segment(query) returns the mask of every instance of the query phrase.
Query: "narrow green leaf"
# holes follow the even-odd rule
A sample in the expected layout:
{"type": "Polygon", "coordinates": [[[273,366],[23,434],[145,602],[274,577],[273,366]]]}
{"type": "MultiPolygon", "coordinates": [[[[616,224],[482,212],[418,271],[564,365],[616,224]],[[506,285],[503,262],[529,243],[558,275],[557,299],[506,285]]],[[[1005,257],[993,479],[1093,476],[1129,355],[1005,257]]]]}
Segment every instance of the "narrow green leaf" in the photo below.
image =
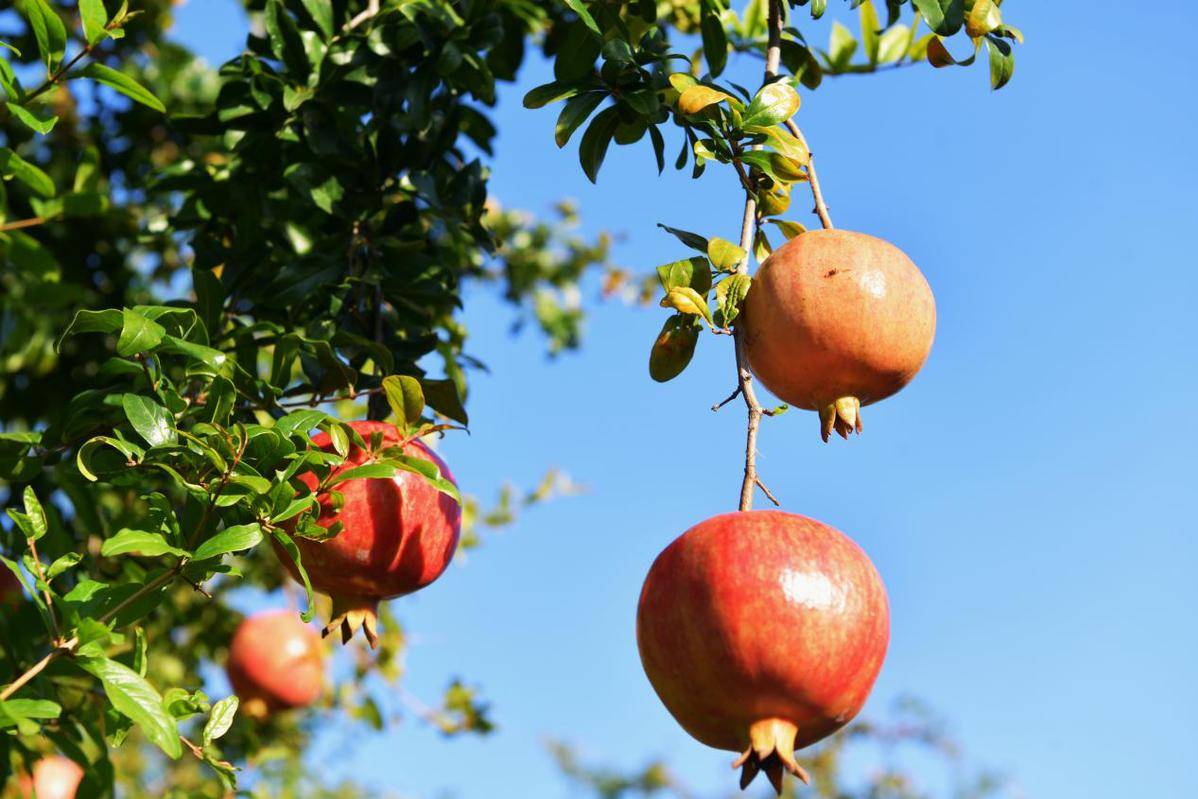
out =
{"type": "Polygon", "coordinates": [[[33,534],[28,537],[34,540],[40,539],[47,531],[48,527],[47,518],[43,507],[32,486],[26,486],[23,493],[23,501],[26,514],[33,534]]]}
{"type": "Polygon", "coordinates": [[[293,540],[286,532],[279,528],[271,529],[271,534],[277,544],[292,561],[300,577],[306,593],[306,608],[301,617],[305,623],[310,622],[314,615],[314,597],[310,579],[305,568],[302,563],[300,552],[293,540]]]}
{"type": "Polygon", "coordinates": [[[469,418],[456,384],[451,380],[434,380],[422,379],[421,384],[425,399],[428,405],[444,416],[463,425],[469,425],[469,418]]]}
{"type": "Polygon", "coordinates": [[[687,231],[670,227],[658,222],[658,227],[673,235],[681,241],[685,245],[706,255],[708,248],[708,240],[700,235],[687,231]]]}
{"type": "Polygon", "coordinates": [[[105,540],[101,547],[101,555],[105,557],[111,557],[124,554],[135,554],[148,557],[170,554],[179,557],[186,557],[190,554],[185,550],[170,545],[161,533],[124,528],[111,538],[105,540]]]}
{"type": "Polygon", "coordinates": [[[579,89],[578,85],[574,83],[565,83],[555,81],[535,87],[523,97],[523,107],[530,109],[540,108],[546,105],[572,96],[578,93],[579,89]]]}
{"type": "Polygon", "coordinates": [[[0,147],[0,174],[7,178],[15,178],[43,197],[49,198],[55,196],[55,185],[49,176],[37,166],[23,159],[14,151],[6,147],[0,147]]]}
{"type": "Polygon", "coordinates": [[[701,329],[694,321],[693,317],[685,314],[676,314],[667,318],[651,349],[649,361],[649,372],[652,379],[658,382],[666,382],[679,375],[692,360],[701,329]]]}
{"type": "Polygon", "coordinates": [[[701,36],[704,55],[707,61],[710,75],[715,78],[722,73],[726,65],[728,52],[728,44],[724,27],[718,12],[705,9],[701,21],[701,36]]]}
{"type": "Polygon", "coordinates": [[[61,62],[67,43],[66,29],[61,19],[53,8],[44,0],[22,0],[20,8],[29,20],[43,62],[49,71],[53,71],[61,62]]]}
{"type": "Polygon", "coordinates": [[[565,0],[566,5],[576,13],[584,24],[597,35],[602,36],[602,32],[589,12],[582,0],[565,0]]]}
{"type": "Polygon", "coordinates": [[[879,47],[880,43],[879,32],[881,27],[877,13],[872,0],[867,0],[859,6],[859,19],[864,52],[871,65],[876,65],[879,60],[879,47]]]}
{"type": "Polygon", "coordinates": [[[559,148],[564,147],[571,137],[573,133],[594,111],[607,95],[602,92],[589,92],[569,98],[565,104],[560,114],[555,127],[555,142],[559,148]]]}
{"type": "Polygon", "coordinates": [[[964,0],[912,0],[914,5],[934,32],[942,36],[950,36],[956,33],[962,26],[964,22],[964,0]]]}
{"type": "Polygon", "coordinates": [[[77,657],[74,662],[81,668],[99,679],[114,709],[137,724],[150,740],[172,759],[178,759],[183,751],[175,719],[164,710],[162,697],[141,675],[118,661],[99,657],[77,657]]]}
{"type": "Polygon", "coordinates": [[[617,108],[613,106],[601,112],[591,121],[582,137],[579,153],[580,162],[585,174],[591,182],[595,183],[612,138],[620,122],[617,108]]]}
{"type": "Polygon", "coordinates": [[[136,432],[152,447],[176,443],[178,438],[173,417],[167,409],[150,397],[129,393],[122,395],[122,405],[127,419],[136,432]]]}
{"type": "Polygon", "coordinates": [[[261,528],[258,523],[249,523],[226,528],[198,546],[195,550],[193,556],[195,560],[203,560],[229,553],[250,549],[260,543],[263,536],[261,528]]]}
{"type": "Polygon", "coordinates": [[[303,6],[318,27],[323,38],[327,40],[333,36],[334,30],[333,10],[331,0],[301,0],[303,6]]]}
{"type": "Polygon", "coordinates": [[[79,74],[108,86],[138,102],[157,111],[165,113],[165,107],[160,100],[131,77],[100,63],[92,62],[85,67],[79,74]]]}
{"type": "Polygon", "coordinates": [[[701,295],[705,295],[711,288],[711,277],[710,266],[706,258],[696,256],[691,258],[672,262],[657,267],[657,271],[661,284],[666,292],[678,287],[690,287],[701,295]]]}
{"type": "Polygon", "coordinates": [[[1013,49],[1010,42],[992,35],[986,37],[986,43],[989,53],[990,78],[992,90],[998,91],[1009,82],[1014,73],[1014,60],[1013,49]]]}
{"type": "Polygon", "coordinates": [[[50,133],[58,121],[58,117],[54,115],[46,117],[40,117],[28,109],[13,102],[7,102],[6,105],[11,114],[35,132],[44,135],[50,133]]]}
{"type": "Polygon", "coordinates": [[[291,82],[304,84],[309,73],[310,66],[299,30],[294,19],[287,11],[279,0],[268,0],[265,11],[264,20],[270,46],[275,56],[284,63],[290,75],[291,82]]]}

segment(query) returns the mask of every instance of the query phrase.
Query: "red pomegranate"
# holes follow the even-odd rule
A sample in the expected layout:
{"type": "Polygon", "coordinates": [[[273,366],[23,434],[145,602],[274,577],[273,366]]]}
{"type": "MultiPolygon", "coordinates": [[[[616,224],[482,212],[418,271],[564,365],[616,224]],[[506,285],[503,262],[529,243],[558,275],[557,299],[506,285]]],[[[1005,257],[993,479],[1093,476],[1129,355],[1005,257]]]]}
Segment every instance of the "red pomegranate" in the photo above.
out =
{"type": "Polygon", "coordinates": [[[32,776],[24,773],[19,779],[20,796],[24,799],[70,799],[74,799],[79,785],[84,775],[83,769],[74,761],[60,755],[51,755],[43,758],[35,763],[32,770],[32,776]]]}
{"type": "Polygon", "coordinates": [[[780,794],[784,768],[806,782],[808,778],[792,754],[840,729],[858,713],[869,694],[884,659],[889,637],[889,610],[884,586],[870,560],[856,544],[834,528],[802,516],[772,510],[718,515],[690,528],[659,555],[647,575],[636,616],[638,645],[645,673],[668,710],[687,732],[708,746],[744,753],[733,764],[741,769],[742,789],[762,770],[780,794]]]}
{"type": "Polygon", "coordinates": [[[827,441],[833,429],[843,437],[861,430],[860,407],[883,399],[901,390],[921,368],[930,353],[935,331],[935,303],[930,287],[921,272],[901,250],[886,241],[860,233],[841,230],[821,230],[800,234],[775,251],[760,267],[747,294],[742,322],[746,354],[752,371],[771,392],[792,406],[820,412],[822,438],[827,441]]]}
{"type": "MultiPolygon", "coordinates": [[[[326,527],[339,520],[344,527],[336,537],[323,541],[299,538],[295,539],[313,586],[333,599],[333,618],[323,631],[326,636],[339,626],[346,643],[360,626],[373,648],[377,642],[377,602],[412,593],[432,583],[445,571],[455,551],[460,536],[461,508],[453,498],[439,491],[421,475],[401,470],[393,478],[351,479],[333,487],[344,497],[341,509],[334,509],[330,496],[320,496],[319,524],[326,527]]],[[[382,447],[403,446],[404,454],[435,463],[444,479],[455,480],[445,463],[420,441],[404,441],[396,427],[382,422],[361,421],[349,423],[369,445],[372,433],[382,433],[382,447]]],[[[371,453],[353,446],[342,470],[361,465],[371,453]]],[[[315,446],[332,452],[331,436],[323,432],[313,439],[315,446]]],[[[311,487],[317,487],[317,478],[309,473],[300,477],[311,487]]],[[[283,564],[298,578],[290,559],[282,554],[283,564]]]]}
{"type": "Polygon", "coordinates": [[[317,700],[323,688],[324,654],[321,640],[315,629],[301,621],[296,610],[275,610],[256,614],[244,620],[237,629],[230,644],[226,670],[234,691],[240,697],[242,710],[251,717],[260,718],[278,711],[308,706],[317,700]]]}
{"type": "Polygon", "coordinates": [[[21,584],[17,578],[8,568],[0,566],[0,607],[15,608],[23,601],[23,592],[21,584]]]}

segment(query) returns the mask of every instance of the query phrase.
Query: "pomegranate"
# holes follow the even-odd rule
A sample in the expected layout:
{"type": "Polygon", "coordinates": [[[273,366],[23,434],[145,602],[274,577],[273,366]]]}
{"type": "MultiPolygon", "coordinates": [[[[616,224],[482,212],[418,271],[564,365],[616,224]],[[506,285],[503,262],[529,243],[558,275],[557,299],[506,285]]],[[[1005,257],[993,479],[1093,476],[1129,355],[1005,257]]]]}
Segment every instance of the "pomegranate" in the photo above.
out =
{"type": "Polygon", "coordinates": [[[653,563],[641,593],[637,617],[637,643],[646,674],[666,708],[689,734],[708,746],[742,753],[733,766],[741,769],[742,790],[762,770],[780,794],[784,768],[807,783],[808,777],[792,753],[837,731],[860,711],[880,670],[889,640],[889,610],[884,586],[870,560],[856,544],[834,528],[803,516],[776,511],[719,514],[691,528],[669,545],[653,563]]]}
{"type": "Polygon", "coordinates": [[[32,775],[22,774],[19,780],[20,796],[24,799],[69,799],[74,799],[79,785],[84,775],[83,769],[74,761],[60,755],[51,755],[43,758],[35,763],[32,770],[32,775]]]}
{"type": "MultiPolygon", "coordinates": [[[[418,474],[401,470],[393,478],[351,479],[333,487],[344,497],[340,510],[334,508],[330,495],[319,496],[320,510],[317,522],[326,528],[339,520],[344,527],[336,537],[323,541],[300,538],[295,539],[313,586],[333,599],[332,619],[322,632],[326,636],[340,626],[343,642],[348,642],[358,628],[362,628],[372,647],[377,644],[377,602],[411,593],[431,584],[445,571],[458,545],[461,521],[461,506],[418,474]]],[[[447,481],[454,479],[446,464],[421,441],[404,441],[396,427],[382,422],[358,421],[350,424],[369,445],[372,433],[382,432],[384,448],[402,445],[404,454],[433,462],[447,481]]],[[[364,463],[372,454],[353,446],[342,470],[364,463]]],[[[315,446],[332,452],[331,437],[324,432],[313,439],[315,446]]],[[[317,478],[309,472],[300,478],[312,488],[317,487],[317,478]]],[[[294,577],[298,577],[289,557],[281,558],[294,577]]]]}
{"type": "Polygon", "coordinates": [[[258,613],[244,620],[237,629],[230,644],[226,670],[234,690],[241,700],[241,707],[248,716],[259,718],[283,710],[308,706],[317,700],[323,690],[324,656],[321,640],[314,628],[304,624],[294,610],[277,610],[258,613]]]}
{"type": "Polygon", "coordinates": [[[898,248],[878,238],[842,229],[805,232],[780,247],[760,266],[746,298],[742,320],[745,351],[751,370],[772,393],[793,406],[820,412],[822,438],[826,441],[834,430],[843,437],[861,430],[861,407],[895,394],[913,378],[929,356],[935,329],[935,302],[929,285],[914,263],[898,248]]]}
{"type": "Polygon", "coordinates": [[[5,607],[11,609],[17,607],[23,600],[23,590],[20,581],[8,568],[0,566],[0,607],[5,607]]]}

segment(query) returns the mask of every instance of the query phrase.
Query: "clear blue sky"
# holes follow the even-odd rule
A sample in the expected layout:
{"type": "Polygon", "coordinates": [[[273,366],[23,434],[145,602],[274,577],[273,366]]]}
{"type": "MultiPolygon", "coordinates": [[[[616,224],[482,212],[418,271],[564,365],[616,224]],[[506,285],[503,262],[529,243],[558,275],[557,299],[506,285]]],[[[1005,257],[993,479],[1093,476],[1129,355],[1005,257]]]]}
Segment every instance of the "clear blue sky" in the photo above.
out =
{"type": "MultiPolygon", "coordinates": [[[[1198,283],[1194,88],[1198,67],[1185,5],[1008,1],[1004,9],[1028,36],[1011,86],[992,95],[983,70],[911,70],[831,81],[804,100],[799,119],[812,143],[836,223],[895,241],[921,265],[938,296],[939,326],[932,358],[917,380],[897,397],[867,410],[865,436],[822,446],[813,416],[791,413],[763,429],[760,467],[786,508],[832,523],[854,537],[873,558],[889,587],[893,617],[892,648],[867,712],[882,712],[897,695],[914,693],[943,712],[974,759],[1013,772],[1029,797],[1198,796],[1198,708],[1197,537],[1193,518],[1198,283]]],[[[492,738],[447,742],[415,723],[339,746],[338,770],[413,797],[560,797],[569,792],[541,746],[545,735],[576,741],[590,757],[632,765],[663,755],[707,794],[731,786],[727,755],[695,744],[667,716],[642,674],[633,640],[634,603],[655,553],[692,523],[734,507],[741,468],[743,412],[707,410],[734,385],[729,341],[707,338],[685,376],[662,387],[646,376],[647,349],[661,322],[660,309],[595,308],[584,352],[548,361],[534,336],[509,337],[510,311],[480,289],[467,298],[473,350],[492,370],[473,377],[472,435],[449,438],[442,448],[466,490],[486,496],[505,479],[530,485],[550,466],[561,466],[591,490],[529,513],[429,589],[396,605],[413,636],[407,686],[430,698],[456,673],[483,687],[501,728],[492,738]]],[[[640,272],[679,256],[679,246],[653,226],[657,220],[735,239],[740,199],[727,175],[651,177],[648,145],[612,150],[596,187],[585,182],[573,148],[556,151],[551,134],[557,110],[526,111],[519,98],[550,71],[533,55],[518,86],[504,89],[495,117],[500,133],[491,189],[507,205],[544,213],[563,195],[580,201],[587,229],[624,233],[617,259],[640,272]]],[[[195,0],[179,9],[178,35],[216,64],[240,50],[245,28],[231,0],[195,0]]],[[[733,65],[742,83],[754,83],[758,63],[733,65]]],[[[823,41],[828,22],[803,27],[823,41]]]]}

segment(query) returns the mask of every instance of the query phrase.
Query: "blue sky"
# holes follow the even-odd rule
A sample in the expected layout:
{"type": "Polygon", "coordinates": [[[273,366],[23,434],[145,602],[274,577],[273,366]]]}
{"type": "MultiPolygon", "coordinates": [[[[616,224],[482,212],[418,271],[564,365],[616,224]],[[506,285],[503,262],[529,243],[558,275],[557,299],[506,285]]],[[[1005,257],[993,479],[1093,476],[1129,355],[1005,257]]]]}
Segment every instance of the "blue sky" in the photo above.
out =
{"type": "MultiPolygon", "coordinates": [[[[1186,797],[1198,794],[1195,662],[1198,658],[1198,541],[1193,520],[1195,425],[1198,272],[1194,258],[1196,153],[1193,90],[1198,68],[1182,3],[1156,3],[1151,14],[1124,2],[1050,3],[1009,0],[1006,15],[1027,34],[1013,82],[999,94],[989,92],[984,70],[912,70],[834,80],[806,95],[798,119],[811,142],[836,224],[891,239],[921,266],[938,296],[939,326],[931,359],[915,382],[895,398],[867,409],[865,436],[822,445],[814,416],[793,412],[764,426],[759,466],[785,508],[830,522],[855,538],[874,559],[890,590],[892,648],[867,712],[883,713],[897,695],[914,694],[941,710],[974,760],[1011,772],[1029,797],[1186,797]]],[[[647,350],[661,323],[660,310],[596,306],[583,353],[548,360],[534,335],[509,336],[512,312],[480,288],[466,300],[473,350],[492,370],[472,378],[472,436],[450,437],[442,449],[466,490],[487,496],[505,479],[529,486],[550,466],[561,466],[590,491],[533,510],[424,592],[396,603],[413,637],[407,685],[416,695],[435,697],[452,674],[479,685],[493,704],[500,731],[490,738],[446,742],[415,722],[337,747],[341,772],[416,797],[568,796],[541,743],[548,736],[578,742],[589,757],[632,765],[662,755],[706,794],[732,786],[726,755],[689,740],[658,703],[640,669],[632,632],[640,582],[657,552],[692,523],[736,506],[744,418],[739,406],[709,412],[734,384],[730,342],[707,337],[684,376],[660,386],[646,376],[647,350]]],[[[493,114],[500,131],[491,187],[504,204],[546,214],[561,196],[580,201],[586,230],[622,233],[616,260],[640,272],[681,255],[656,221],[735,239],[741,200],[727,174],[653,176],[647,144],[611,150],[596,187],[585,182],[573,146],[559,152],[551,141],[556,110],[526,111],[519,98],[551,72],[535,55],[493,114]]],[[[179,37],[217,63],[239,51],[245,29],[231,0],[194,0],[178,10],[179,37]]],[[[731,76],[753,84],[759,62],[734,63],[731,76]]],[[[828,36],[826,22],[802,26],[819,41],[828,36]]]]}

